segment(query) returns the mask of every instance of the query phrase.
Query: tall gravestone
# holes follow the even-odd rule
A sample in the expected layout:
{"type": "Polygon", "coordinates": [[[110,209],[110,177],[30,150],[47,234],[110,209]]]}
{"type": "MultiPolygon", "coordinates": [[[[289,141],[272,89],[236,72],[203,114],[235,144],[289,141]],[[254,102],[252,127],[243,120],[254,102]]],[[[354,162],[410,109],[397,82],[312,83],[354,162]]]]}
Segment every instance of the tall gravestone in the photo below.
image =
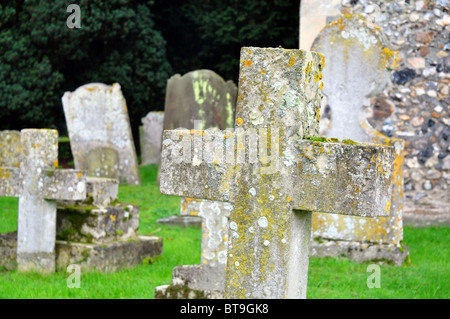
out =
{"type": "Polygon", "coordinates": [[[141,165],[159,164],[160,160],[161,147],[163,126],[164,116],[164,112],[158,111],[150,112],[142,119],[142,125],[140,128],[141,156],[141,165]]]}
{"type": "Polygon", "coordinates": [[[92,83],[81,86],[73,92],[66,92],[62,98],[65,115],[75,167],[83,170],[87,170],[87,166],[86,157],[89,152],[95,152],[95,149],[107,148],[111,148],[116,150],[118,154],[118,161],[117,166],[120,182],[130,184],[140,184],[140,179],[136,154],[126,103],[119,84],[115,83],[111,86],[100,83],[92,83]]]}
{"type": "Polygon", "coordinates": [[[225,281],[225,298],[305,298],[306,294],[311,218],[311,211],[345,214],[354,214],[369,217],[386,215],[391,192],[393,148],[366,144],[348,145],[326,141],[318,142],[303,138],[315,136],[318,131],[321,79],[321,72],[324,64],[323,57],[318,53],[294,50],[243,47],[241,51],[239,89],[235,130],[220,131],[174,130],[164,132],[160,190],[165,194],[194,197],[234,203],[230,217],[228,251],[225,281]]]}
{"type": "Polygon", "coordinates": [[[386,137],[375,131],[365,119],[363,106],[367,98],[381,91],[389,83],[390,69],[395,69],[398,62],[396,52],[390,51],[388,41],[378,27],[364,20],[361,16],[345,14],[328,24],[319,34],[312,45],[312,49],[325,55],[328,64],[324,72],[324,93],[328,98],[332,118],[330,126],[325,132],[325,136],[341,139],[351,139],[358,142],[367,142],[395,146],[395,161],[392,197],[390,201],[389,216],[370,219],[356,216],[336,216],[319,213],[313,214],[313,236],[322,240],[313,242],[313,254],[319,256],[345,255],[357,261],[384,259],[401,266],[408,254],[408,248],[402,244],[403,238],[402,212],[403,186],[402,164],[403,160],[403,140],[386,137]]]}
{"type": "MultiPolygon", "coordinates": [[[[182,76],[178,74],[171,77],[167,83],[164,117],[164,130],[181,128],[190,129],[225,129],[234,127],[234,119],[236,104],[237,86],[231,81],[226,81],[216,73],[210,70],[197,70],[188,73],[182,76]]],[[[196,226],[202,224],[202,219],[197,217],[202,214],[199,210],[201,200],[197,199],[182,197],[180,205],[180,215],[166,218],[160,220],[157,222],[186,226],[196,226]]],[[[208,201],[201,206],[204,210],[208,210],[211,205],[216,205],[212,202],[208,201]]],[[[218,204],[223,209],[227,210],[222,204],[218,204]]],[[[206,211],[203,215],[210,215],[206,211]]]]}

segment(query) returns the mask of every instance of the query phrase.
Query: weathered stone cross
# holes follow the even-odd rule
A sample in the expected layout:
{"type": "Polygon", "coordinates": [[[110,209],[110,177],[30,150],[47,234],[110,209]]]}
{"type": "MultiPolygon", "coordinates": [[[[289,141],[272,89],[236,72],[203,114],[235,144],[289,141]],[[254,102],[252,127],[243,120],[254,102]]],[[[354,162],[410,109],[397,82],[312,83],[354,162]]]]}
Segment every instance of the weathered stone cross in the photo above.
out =
{"type": "Polygon", "coordinates": [[[85,176],[78,170],[57,170],[58,164],[58,134],[56,130],[36,129],[25,129],[21,131],[20,137],[22,151],[20,163],[20,167],[0,167],[0,196],[19,197],[18,232],[17,258],[18,270],[23,271],[35,270],[46,273],[55,271],[56,209],[56,200],[81,200],[86,198],[86,189],[85,176]]]}
{"type": "Polygon", "coordinates": [[[357,145],[313,141],[303,138],[316,136],[318,129],[319,115],[324,57],[318,53],[296,50],[244,47],[241,51],[239,89],[235,131],[194,131],[180,130],[164,131],[160,189],[162,193],[173,195],[232,202],[234,207],[230,217],[228,253],[226,271],[225,298],[306,298],[309,243],[311,232],[311,211],[367,216],[387,215],[391,190],[390,184],[393,156],[393,148],[365,144],[357,145]],[[255,142],[259,135],[259,144],[255,142]]]}

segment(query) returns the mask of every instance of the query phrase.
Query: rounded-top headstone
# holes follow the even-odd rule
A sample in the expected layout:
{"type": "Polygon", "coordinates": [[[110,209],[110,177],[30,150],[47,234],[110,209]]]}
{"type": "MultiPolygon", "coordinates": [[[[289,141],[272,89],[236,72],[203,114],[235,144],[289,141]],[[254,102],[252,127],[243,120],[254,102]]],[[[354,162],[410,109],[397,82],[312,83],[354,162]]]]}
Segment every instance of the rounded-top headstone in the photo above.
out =
{"type": "Polygon", "coordinates": [[[182,76],[178,74],[171,77],[167,83],[164,117],[164,130],[180,128],[194,129],[194,125],[194,121],[201,121],[201,127],[195,127],[197,129],[202,129],[215,128],[222,129],[233,128],[236,102],[237,86],[231,81],[226,81],[216,73],[210,70],[194,70],[182,76]]]}
{"type": "Polygon", "coordinates": [[[326,135],[340,139],[352,138],[359,142],[371,142],[368,140],[357,140],[358,135],[363,136],[359,123],[363,117],[362,107],[365,99],[378,93],[389,83],[390,75],[390,70],[398,67],[397,53],[389,49],[390,45],[380,28],[367,21],[360,15],[345,14],[327,25],[316,38],[312,46],[312,50],[325,54],[326,66],[323,74],[324,82],[323,93],[327,96],[332,114],[332,124],[326,135]]]}
{"type": "Polygon", "coordinates": [[[86,170],[86,166],[85,157],[87,152],[94,148],[103,147],[111,147],[117,150],[119,158],[119,174],[120,182],[130,184],[140,184],[140,179],[136,153],[125,99],[122,93],[121,87],[117,82],[110,86],[100,83],[91,83],[82,86],[73,92],[65,92],[62,99],[74,162],[77,169],[86,170]]]}

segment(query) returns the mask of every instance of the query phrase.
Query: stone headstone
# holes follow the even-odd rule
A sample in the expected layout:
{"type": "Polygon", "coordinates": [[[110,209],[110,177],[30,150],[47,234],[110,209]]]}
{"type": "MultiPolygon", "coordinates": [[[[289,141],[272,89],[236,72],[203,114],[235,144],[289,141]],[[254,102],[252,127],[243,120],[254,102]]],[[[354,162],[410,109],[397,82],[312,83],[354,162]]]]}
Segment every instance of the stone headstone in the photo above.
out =
{"type": "Polygon", "coordinates": [[[343,139],[347,138],[359,142],[367,142],[395,146],[395,163],[393,181],[393,193],[390,201],[389,216],[369,219],[356,216],[335,216],[319,213],[313,215],[313,236],[322,240],[320,245],[317,241],[313,242],[312,254],[320,256],[346,255],[359,262],[374,259],[383,259],[392,261],[397,265],[401,265],[408,254],[408,248],[402,245],[403,235],[402,217],[403,183],[402,165],[403,159],[403,140],[389,138],[374,130],[366,120],[363,106],[367,98],[382,90],[389,81],[391,71],[398,63],[396,53],[389,49],[389,44],[381,30],[358,15],[343,15],[326,26],[319,34],[314,42],[312,49],[325,55],[327,63],[324,72],[324,85],[323,92],[327,95],[332,119],[329,129],[325,131],[325,136],[343,139]]]}
{"type": "Polygon", "coordinates": [[[232,81],[226,81],[216,73],[210,70],[197,70],[188,73],[182,76],[178,74],[171,77],[167,83],[164,114],[164,130],[180,128],[191,129],[203,129],[216,128],[220,129],[233,128],[236,101],[237,87],[232,81]],[[197,124],[193,121],[199,121],[197,124]]]}
{"type": "Polygon", "coordinates": [[[142,120],[142,126],[140,130],[141,154],[141,165],[159,164],[160,160],[161,147],[163,126],[164,116],[164,112],[158,111],[153,112],[149,112],[142,120]]]}
{"type": "Polygon", "coordinates": [[[118,167],[120,182],[130,184],[140,184],[140,179],[135,148],[125,99],[124,98],[119,84],[115,83],[111,86],[100,83],[92,83],[81,86],[75,92],[66,92],[62,99],[65,115],[75,167],[78,169],[86,170],[86,155],[90,150],[103,147],[112,148],[117,151],[119,160],[118,167]]]}
{"type": "Polygon", "coordinates": [[[19,167],[20,161],[20,155],[21,151],[20,146],[20,132],[13,130],[7,130],[3,131],[0,131],[0,167],[19,167]]]}
{"type": "Polygon", "coordinates": [[[86,185],[85,176],[78,170],[58,170],[58,131],[52,130],[23,129],[20,134],[21,153],[20,160],[20,167],[0,167],[0,196],[8,196],[19,197],[19,203],[17,243],[17,262],[19,271],[25,271],[34,270],[42,272],[53,272],[55,268],[55,256],[56,200],[80,200],[86,198],[86,185]]]}
{"type": "MultiPolygon", "coordinates": [[[[181,76],[177,74],[173,76],[168,80],[167,85],[164,118],[164,130],[181,128],[190,129],[225,129],[234,127],[234,119],[236,104],[237,86],[231,81],[225,82],[222,77],[210,70],[196,70],[181,76]]],[[[201,224],[201,218],[197,218],[195,213],[186,213],[195,211],[201,200],[187,199],[183,197],[181,200],[181,206],[180,215],[170,217],[158,220],[159,223],[165,223],[186,226],[196,226],[201,224]]]]}
{"type": "Polygon", "coordinates": [[[391,194],[393,148],[370,145],[349,145],[338,143],[322,143],[303,138],[317,135],[320,102],[321,74],[324,62],[321,54],[299,50],[245,47],[241,49],[239,91],[235,130],[213,132],[194,130],[174,130],[164,131],[160,189],[165,194],[229,202],[233,204],[229,226],[230,231],[225,281],[225,298],[306,298],[306,293],[311,218],[311,211],[345,214],[355,214],[369,217],[386,215],[386,210],[391,194]]]}

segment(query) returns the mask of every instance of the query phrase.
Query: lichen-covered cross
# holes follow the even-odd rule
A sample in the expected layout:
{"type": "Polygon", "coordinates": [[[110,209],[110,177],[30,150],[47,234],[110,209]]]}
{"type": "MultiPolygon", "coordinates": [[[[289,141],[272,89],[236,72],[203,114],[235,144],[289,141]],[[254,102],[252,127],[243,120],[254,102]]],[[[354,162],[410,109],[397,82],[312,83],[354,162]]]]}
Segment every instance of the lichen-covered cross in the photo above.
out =
{"type": "Polygon", "coordinates": [[[56,210],[56,200],[82,200],[86,198],[86,186],[85,175],[79,170],[68,170],[58,169],[58,134],[56,130],[38,129],[23,129],[20,135],[21,146],[20,167],[0,167],[0,196],[19,197],[17,258],[18,270],[23,271],[35,270],[40,272],[47,273],[55,271],[56,210]]]}
{"type": "Polygon", "coordinates": [[[225,298],[305,298],[306,294],[311,217],[311,211],[366,216],[379,216],[387,214],[391,189],[390,184],[393,156],[393,148],[366,144],[352,145],[340,143],[313,141],[304,138],[317,135],[324,57],[317,53],[297,50],[243,47],[241,51],[239,88],[235,131],[198,131],[176,130],[164,131],[160,189],[162,193],[173,195],[232,202],[234,207],[230,217],[228,251],[225,294],[225,298]]]}

